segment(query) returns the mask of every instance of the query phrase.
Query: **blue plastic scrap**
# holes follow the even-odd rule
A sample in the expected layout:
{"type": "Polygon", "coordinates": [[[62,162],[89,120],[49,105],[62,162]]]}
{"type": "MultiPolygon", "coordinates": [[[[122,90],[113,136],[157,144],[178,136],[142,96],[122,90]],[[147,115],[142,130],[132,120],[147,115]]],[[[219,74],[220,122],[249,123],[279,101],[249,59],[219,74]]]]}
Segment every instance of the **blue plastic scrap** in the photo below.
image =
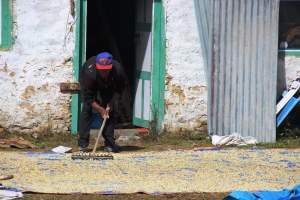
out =
{"type": "Polygon", "coordinates": [[[292,97],[281,112],[277,118],[277,128],[281,123],[292,110],[299,102],[300,101],[300,97],[297,98],[293,97],[292,97]]]}
{"type": "Polygon", "coordinates": [[[103,119],[100,113],[92,113],[92,117],[91,126],[90,128],[93,129],[100,129],[103,121],[103,119]]]}
{"type": "Polygon", "coordinates": [[[253,192],[239,191],[235,191],[226,196],[223,200],[300,200],[300,183],[299,185],[290,190],[286,189],[284,189],[281,191],[265,191],[253,192]]]}

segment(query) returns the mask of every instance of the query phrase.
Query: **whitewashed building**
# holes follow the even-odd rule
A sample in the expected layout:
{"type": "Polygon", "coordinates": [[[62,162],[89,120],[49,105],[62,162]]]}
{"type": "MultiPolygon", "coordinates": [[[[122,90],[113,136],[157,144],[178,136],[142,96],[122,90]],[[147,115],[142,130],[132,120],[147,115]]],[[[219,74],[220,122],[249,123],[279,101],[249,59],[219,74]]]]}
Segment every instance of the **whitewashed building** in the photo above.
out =
{"type": "MultiPolygon", "coordinates": [[[[122,62],[132,91],[125,94],[124,101],[132,96],[133,104],[130,116],[133,124],[137,126],[148,127],[154,113],[156,113],[158,128],[170,131],[202,129],[207,130],[208,90],[207,73],[199,35],[199,18],[198,0],[193,1],[175,0],[140,0],[136,1],[108,0],[97,1],[87,0],[54,0],[47,2],[23,0],[21,1],[1,0],[0,71],[0,125],[9,131],[24,132],[33,132],[47,130],[58,132],[70,131],[75,134],[78,130],[78,122],[81,100],[78,85],[80,68],[86,59],[99,53],[105,51],[112,53],[116,59],[122,62]]],[[[277,98],[291,81],[298,76],[299,56],[295,49],[296,54],[291,54],[278,58],[278,76],[277,98]]]]}

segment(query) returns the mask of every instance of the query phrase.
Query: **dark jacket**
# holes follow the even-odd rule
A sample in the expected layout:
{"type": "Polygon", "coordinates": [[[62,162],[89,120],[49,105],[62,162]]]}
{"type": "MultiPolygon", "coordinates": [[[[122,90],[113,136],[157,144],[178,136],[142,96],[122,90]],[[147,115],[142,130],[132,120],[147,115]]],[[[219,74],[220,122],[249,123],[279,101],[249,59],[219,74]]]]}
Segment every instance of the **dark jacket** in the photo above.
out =
{"type": "Polygon", "coordinates": [[[95,98],[97,94],[97,91],[99,91],[103,102],[108,103],[112,97],[115,92],[121,96],[125,88],[125,75],[122,68],[121,64],[115,60],[112,61],[113,66],[109,74],[109,78],[107,83],[102,80],[96,68],[96,56],[93,56],[86,61],[82,68],[80,81],[81,83],[81,89],[83,96],[84,102],[91,106],[93,102],[96,102],[95,98]]]}

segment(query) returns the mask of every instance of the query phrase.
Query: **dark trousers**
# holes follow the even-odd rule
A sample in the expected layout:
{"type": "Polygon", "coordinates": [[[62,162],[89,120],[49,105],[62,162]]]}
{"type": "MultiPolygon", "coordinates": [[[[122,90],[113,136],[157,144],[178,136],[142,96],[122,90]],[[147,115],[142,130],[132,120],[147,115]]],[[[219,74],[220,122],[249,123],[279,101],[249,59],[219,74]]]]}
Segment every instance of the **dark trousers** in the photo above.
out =
{"type": "MultiPolygon", "coordinates": [[[[88,146],[89,144],[90,129],[92,118],[92,107],[88,105],[84,101],[80,117],[79,131],[79,135],[78,146],[84,146],[82,145],[88,146]]],[[[104,144],[106,146],[112,146],[110,147],[116,148],[114,134],[114,112],[112,111],[109,113],[109,117],[106,121],[106,123],[103,130],[102,135],[105,141],[104,144]]],[[[104,108],[106,107],[105,105],[104,108]]]]}

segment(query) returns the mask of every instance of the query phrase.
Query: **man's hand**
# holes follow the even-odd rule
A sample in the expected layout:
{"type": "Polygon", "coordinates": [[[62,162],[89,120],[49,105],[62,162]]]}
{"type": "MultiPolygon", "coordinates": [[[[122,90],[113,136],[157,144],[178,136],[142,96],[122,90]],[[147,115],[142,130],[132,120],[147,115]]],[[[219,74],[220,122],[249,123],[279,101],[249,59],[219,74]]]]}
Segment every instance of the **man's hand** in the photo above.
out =
{"type": "Polygon", "coordinates": [[[107,112],[111,112],[113,109],[114,104],[115,103],[111,102],[107,104],[107,108],[105,108],[109,111],[107,112]]]}
{"type": "Polygon", "coordinates": [[[105,117],[109,118],[109,111],[106,110],[108,109],[105,109],[97,104],[95,101],[92,105],[92,107],[98,111],[100,114],[101,112],[102,117],[104,118],[105,117]]]}
{"type": "Polygon", "coordinates": [[[101,107],[101,109],[99,111],[104,119],[105,117],[108,118],[109,118],[109,109],[107,108],[105,109],[101,107]]]}

